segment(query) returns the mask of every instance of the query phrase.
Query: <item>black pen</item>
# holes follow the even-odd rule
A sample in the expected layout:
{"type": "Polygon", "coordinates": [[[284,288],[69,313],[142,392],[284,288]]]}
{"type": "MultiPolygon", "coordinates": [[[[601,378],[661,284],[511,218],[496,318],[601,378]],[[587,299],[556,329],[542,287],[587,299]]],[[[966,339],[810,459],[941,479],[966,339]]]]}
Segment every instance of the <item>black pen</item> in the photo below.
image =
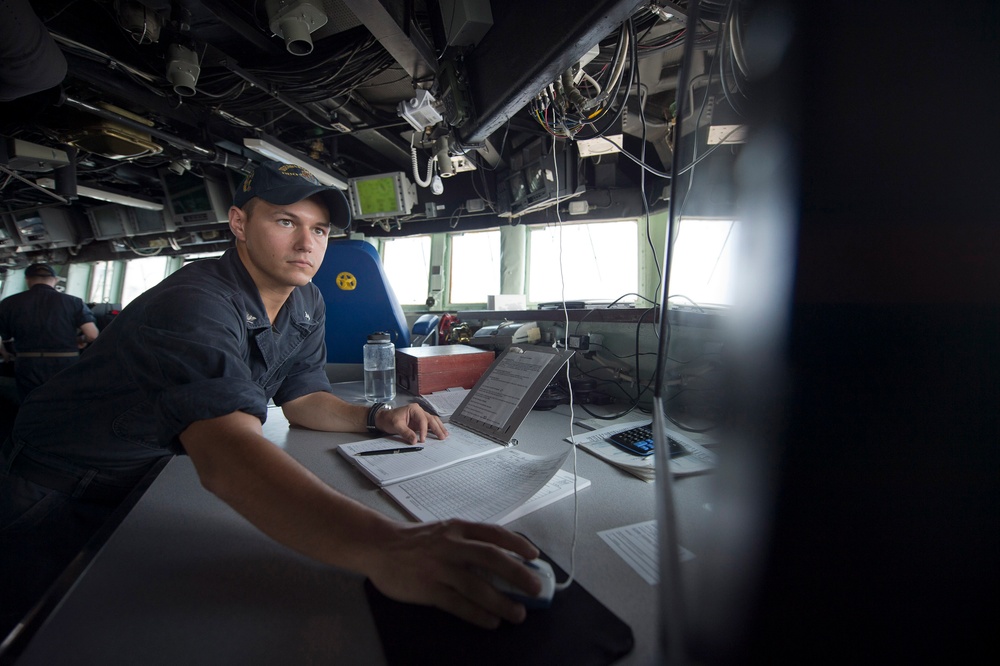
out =
{"type": "Polygon", "coordinates": [[[356,454],[358,456],[364,456],[383,455],[400,453],[415,452],[421,451],[424,447],[414,446],[409,446],[401,448],[385,449],[363,451],[356,454]]]}

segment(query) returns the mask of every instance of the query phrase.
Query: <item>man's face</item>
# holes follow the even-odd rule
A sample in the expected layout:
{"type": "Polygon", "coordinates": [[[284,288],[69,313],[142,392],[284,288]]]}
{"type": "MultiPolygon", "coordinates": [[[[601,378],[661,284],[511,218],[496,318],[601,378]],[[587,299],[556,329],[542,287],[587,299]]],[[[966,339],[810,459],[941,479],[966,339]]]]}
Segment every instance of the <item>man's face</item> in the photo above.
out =
{"type": "Polygon", "coordinates": [[[328,210],[321,201],[314,197],[286,205],[276,205],[257,198],[250,207],[250,219],[238,208],[231,209],[230,226],[239,241],[243,241],[240,253],[248,270],[260,289],[288,289],[307,284],[317,272],[325,254],[330,231],[328,210]]]}

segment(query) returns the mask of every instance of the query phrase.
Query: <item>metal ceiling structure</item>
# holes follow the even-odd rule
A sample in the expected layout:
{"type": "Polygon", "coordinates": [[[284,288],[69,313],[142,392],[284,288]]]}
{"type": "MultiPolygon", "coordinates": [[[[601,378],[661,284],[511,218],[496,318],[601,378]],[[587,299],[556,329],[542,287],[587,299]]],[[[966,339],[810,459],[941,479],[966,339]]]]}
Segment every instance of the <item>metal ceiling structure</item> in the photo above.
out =
{"type": "MultiPolygon", "coordinates": [[[[62,263],[157,253],[180,254],[218,249],[230,243],[225,214],[234,185],[265,158],[258,147],[274,145],[341,186],[354,178],[398,171],[420,184],[410,215],[356,221],[355,230],[371,235],[420,233],[460,218],[464,229],[517,223],[580,192],[600,190],[610,199],[633,200],[642,169],[608,149],[589,161],[576,144],[589,136],[618,135],[631,155],[643,154],[651,174],[670,170],[670,128],[687,4],[644,0],[596,0],[590,3],[469,0],[80,0],[70,2],[13,0],[4,4],[0,32],[0,234],[0,268],[21,266],[35,259],[62,263]],[[573,191],[518,192],[522,171],[532,165],[558,163],[573,191]],[[421,186],[432,172],[444,177],[442,193],[421,186]]],[[[706,51],[722,36],[731,3],[706,3],[719,11],[699,26],[706,51]]]]}

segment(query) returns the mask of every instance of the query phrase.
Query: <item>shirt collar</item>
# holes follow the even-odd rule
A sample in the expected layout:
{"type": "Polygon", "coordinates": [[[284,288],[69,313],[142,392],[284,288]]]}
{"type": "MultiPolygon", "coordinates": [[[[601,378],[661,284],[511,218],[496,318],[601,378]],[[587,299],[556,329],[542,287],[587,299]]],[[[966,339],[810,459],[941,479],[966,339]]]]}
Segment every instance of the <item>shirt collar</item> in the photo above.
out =
{"type": "MultiPolygon", "coordinates": [[[[267,314],[260,297],[258,288],[244,265],[235,248],[229,248],[220,260],[229,264],[236,275],[242,290],[249,296],[244,299],[245,309],[245,320],[248,329],[252,330],[269,327],[273,322],[269,322],[267,314]]],[[[311,300],[305,297],[304,288],[299,287],[294,289],[282,307],[278,317],[282,316],[281,312],[287,312],[291,323],[301,327],[312,327],[315,323],[315,314],[311,305],[311,300]]]]}

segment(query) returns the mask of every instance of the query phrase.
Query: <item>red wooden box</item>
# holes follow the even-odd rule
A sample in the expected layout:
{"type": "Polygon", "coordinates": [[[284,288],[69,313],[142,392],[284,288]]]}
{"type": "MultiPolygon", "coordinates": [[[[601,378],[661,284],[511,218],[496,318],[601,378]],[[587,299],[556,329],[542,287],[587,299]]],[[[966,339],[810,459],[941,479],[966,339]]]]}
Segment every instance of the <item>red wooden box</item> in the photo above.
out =
{"type": "Polygon", "coordinates": [[[465,344],[446,345],[400,348],[395,353],[397,387],[413,395],[426,394],[454,387],[471,388],[496,358],[493,351],[480,349],[465,344]]]}

